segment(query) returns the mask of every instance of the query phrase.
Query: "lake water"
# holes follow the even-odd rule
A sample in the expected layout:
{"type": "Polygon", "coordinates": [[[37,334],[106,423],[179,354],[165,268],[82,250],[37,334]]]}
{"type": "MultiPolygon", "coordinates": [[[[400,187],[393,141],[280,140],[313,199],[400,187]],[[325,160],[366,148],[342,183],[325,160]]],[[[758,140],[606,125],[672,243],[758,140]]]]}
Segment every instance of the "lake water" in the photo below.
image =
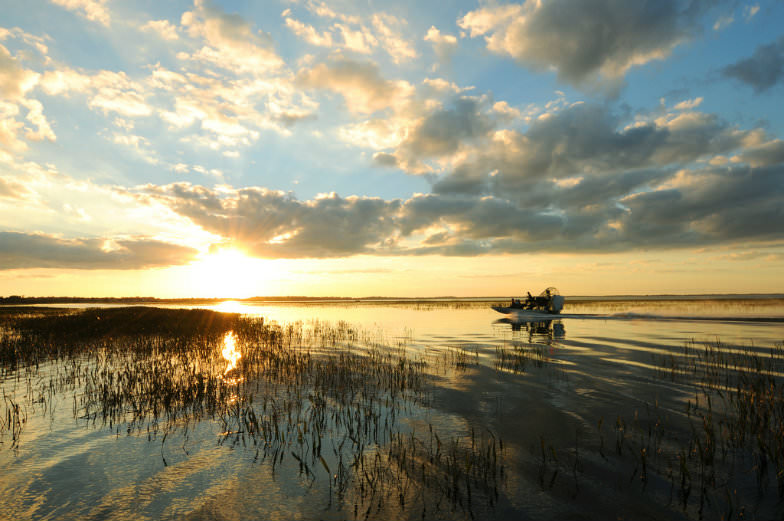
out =
{"type": "MultiPolygon", "coordinates": [[[[780,397],[781,344],[784,339],[784,300],[773,298],[732,299],[570,300],[560,316],[550,321],[533,321],[521,316],[502,316],[484,303],[333,303],[249,304],[231,301],[208,308],[264,317],[280,324],[299,323],[304,331],[326,324],[345,322],[363,333],[357,340],[406,351],[426,365],[426,397],[401,411],[397,428],[405,437],[431,439],[434,428],[443,440],[485,438],[503,441],[498,455],[504,471],[493,476],[493,490],[476,490],[457,501],[442,489],[440,497],[424,486],[421,493],[401,492],[407,503],[378,498],[336,497],[333,460],[304,474],[298,459],[288,456],[275,466],[259,455],[258,448],[226,437],[219,422],[209,417],[162,436],[84,418],[79,409],[83,390],[76,384],[68,391],[52,389],[52,376],[62,369],[53,361],[34,370],[5,372],[0,383],[2,400],[22,405],[25,422],[17,443],[12,442],[9,429],[0,430],[0,519],[185,519],[544,518],[607,518],[662,519],[738,517],[780,518],[784,512],[775,474],[777,465],[784,465],[784,446],[766,452],[740,444],[725,380],[704,391],[711,360],[723,366],[721,379],[754,373],[742,365],[764,362],[771,387],[771,410],[784,410],[780,397]],[[713,441],[714,452],[707,461],[704,447],[713,441]]],[[[777,426],[765,427],[766,443],[776,439],[777,426]]],[[[387,450],[384,446],[368,446],[367,452],[387,450]]],[[[254,403],[264,400],[260,390],[254,403]]]]}

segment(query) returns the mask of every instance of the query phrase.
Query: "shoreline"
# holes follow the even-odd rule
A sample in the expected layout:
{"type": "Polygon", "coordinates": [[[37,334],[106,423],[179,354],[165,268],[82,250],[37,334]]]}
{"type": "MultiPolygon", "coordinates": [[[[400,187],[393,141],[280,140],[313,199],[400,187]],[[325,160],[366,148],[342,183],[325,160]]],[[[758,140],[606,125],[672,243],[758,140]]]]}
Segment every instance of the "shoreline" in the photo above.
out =
{"type": "MultiPolygon", "coordinates": [[[[151,297],[17,297],[0,297],[0,307],[54,304],[114,304],[123,305],[146,304],[217,304],[228,301],[253,304],[254,303],[294,304],[313,303],[325,304],[366,303],[422,303],[465,302],[494,302],[508,300],[511,296],[453,297],[455,296],[432,297],[383,297],[379,296],[363,297],[309,297],[305,296],[232,298],[175,298],[171,299],[151,297]]],[[[567,296],[570,301],[583,303],[598,302],[657,301],[746,300],[777,300],[784,299],[784,293],[749,293],[747,294],[682,294],[636,295],[567,296]]]]}

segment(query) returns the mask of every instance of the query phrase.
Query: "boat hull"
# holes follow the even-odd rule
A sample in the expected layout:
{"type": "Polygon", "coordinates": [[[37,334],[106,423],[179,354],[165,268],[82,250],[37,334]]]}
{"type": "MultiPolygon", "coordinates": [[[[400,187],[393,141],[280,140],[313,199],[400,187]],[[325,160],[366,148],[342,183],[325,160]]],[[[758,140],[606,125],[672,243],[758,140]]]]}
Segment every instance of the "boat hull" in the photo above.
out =
{"type": "Polygon", "coordinates": [[[493,310],[503,314],[514,314],[524,316],[538,317],[551,318],[559,313],[551,313],[547,311],[539,310],[532,310],[516,307],[491,306],[493,310]]]}

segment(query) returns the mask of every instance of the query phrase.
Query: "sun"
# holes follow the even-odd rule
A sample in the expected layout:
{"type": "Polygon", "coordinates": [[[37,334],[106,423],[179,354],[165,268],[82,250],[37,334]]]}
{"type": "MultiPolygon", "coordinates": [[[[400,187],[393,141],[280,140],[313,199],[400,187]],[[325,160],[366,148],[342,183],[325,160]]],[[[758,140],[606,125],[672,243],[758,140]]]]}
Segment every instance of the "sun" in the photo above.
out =
{"type": "Polygon", "coordinates": [[[207,255],[192,264],[193,281],[198,287],[199,294],[220,298],[244,298],[256,295],[259,289],[264,287],[264,282],[269,278],[268,270],[262,265],[263,261],[259,259],[254,259],[235,249],[222,249],[207,255]]]}

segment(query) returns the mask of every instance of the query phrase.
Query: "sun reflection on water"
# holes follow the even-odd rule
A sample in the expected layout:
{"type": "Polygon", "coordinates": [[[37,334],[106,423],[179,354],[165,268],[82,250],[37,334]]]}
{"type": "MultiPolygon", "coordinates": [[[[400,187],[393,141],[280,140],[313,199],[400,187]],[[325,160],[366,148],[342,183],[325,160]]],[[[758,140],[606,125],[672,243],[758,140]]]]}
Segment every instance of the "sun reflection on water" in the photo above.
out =
{"type": "Polygon", "coordinates": [[[222,356],[228,363],[227,367],[224,372],[224,377],[236,369],[238,362],[242,355],[240,350],[236,346],[236,334],[232,331],[225,334],[223,341],[224,346],[222,352],[222,356]]]}

